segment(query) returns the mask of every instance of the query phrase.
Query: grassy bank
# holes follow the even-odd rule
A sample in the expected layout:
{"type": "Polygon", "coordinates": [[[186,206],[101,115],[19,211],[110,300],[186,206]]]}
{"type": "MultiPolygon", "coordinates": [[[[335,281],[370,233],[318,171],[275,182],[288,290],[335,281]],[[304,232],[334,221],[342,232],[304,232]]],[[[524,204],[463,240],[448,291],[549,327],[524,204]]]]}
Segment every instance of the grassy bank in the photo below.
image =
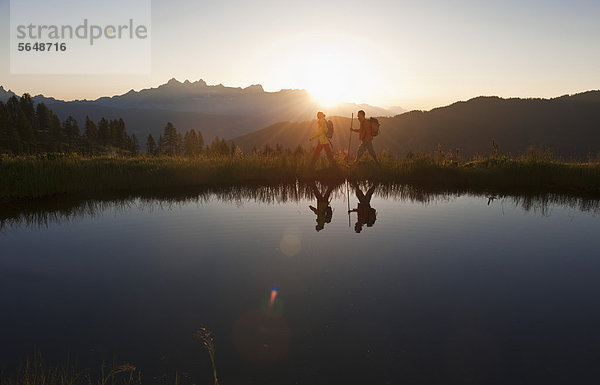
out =
{"type": "Polygon", "coordinates": [[[526,157],[509,158],[505,157],[491,157],[465,162],[459,162],[439,157],[424,155],[414,155],[403,158],[382,155],[380,167],[371,161],[364,161],[355,166],[346,167],[340,156],[338,170],[327,168],[325,164],[318,164],[316,172],[309,168],[309,155],[295,156],[291,154],[269,155],[253,155],[185,158],[181,157],[84,157],[77,155],[49,155],[14,157],[3,156],[0,160],[0,199],[4,201],[39,198],[60,194],[83,193],[110,191],[140,191],[199,186],[212,186],[251,183],[271,184],[293,182],[297,179],[319,178],[339,181],[345,178],[358,180],[367,179],[383,182],[402,183],[435,188],[510,191],[535,191],[600,195],[600,163],[567,163],[546,158],[526,157]]]}

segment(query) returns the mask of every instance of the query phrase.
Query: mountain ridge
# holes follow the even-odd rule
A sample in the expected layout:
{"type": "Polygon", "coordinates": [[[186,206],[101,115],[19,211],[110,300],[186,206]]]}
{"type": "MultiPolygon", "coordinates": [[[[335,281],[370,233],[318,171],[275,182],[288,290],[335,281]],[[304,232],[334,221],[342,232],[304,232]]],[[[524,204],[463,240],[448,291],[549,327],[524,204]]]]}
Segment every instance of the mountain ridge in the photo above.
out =
{"type": "MultiPolygon", "coordinates": [[[[172,122],[182,132],[193,128],[202,131],[208,141],[217,136],[228,139],[260,129],[274,123],[287,120],[300,121],[311,119],[320,108],[306,90],[285,89],[275,92],[266,92],[260,83],[244,87],[229,87],[222,84],[210,85],[201,79],[192,82],[186,79],[183,83],[172,77],[169,81],[156,87],[147,88],[137,91],[131,90],[119,95],[101,97],[94,100],[79,100],[67,101],[40,94],[32,98],[37,103],[45,103],[63,120],[72,115],[81,124],[87,115],[94,120],[98,115],[98,111],[102,110],[106,118],[123,118],[128,128],[144,141],[148,134],[159,136],[167,122],[172,122]],[[150,115],[154,118],[150,120],[143,115],[150,115]]],[[[393,115],[389,111],[376,106],[341,103],[338,107],[330,109],[329,113],[348,114],[362,108],[373,115],[393,115]]],[[[6,100],[15,94],[11,91],[0,92],[0,100],[6,100]]]]}
{"type": "MultiPolygon", "coordinates": [[[[553,149],[555,154],[562,157],[583,160],[591,154],[600,154],[600,89],[569,95],[565,95],[549,99],[537,98],[502,98],[495,96],[481,96],[425,111],[415,110],[391,117],[379,117],[382,133],[373,141],[376,151],[386,150],[401,157],[410,152],[420,152],[431,153],[437,151],[439,144],[443,151],[455,153],[457,149],[463,158],[470,158],[478,154],[490,154],[493,140],[498,145],[501,153],[515,155],[523,154],[532,145],[553,149]]],[[[275,124],[253,133],[234,138],[235,143],[245,151],[262,147],[266,143],[273,147],[278,144],[288,148],[294,148],[299,145],[309,148],[310,144],[307,140],[313,133],[315,120],[303,122],[275,124]]],[[[335,133],[332,143],[335,151],[347,149],[350,118],[334,117],[335,133]]],[[[351,152],[356,151],[358,138],[353,135],[351,152]]]]}

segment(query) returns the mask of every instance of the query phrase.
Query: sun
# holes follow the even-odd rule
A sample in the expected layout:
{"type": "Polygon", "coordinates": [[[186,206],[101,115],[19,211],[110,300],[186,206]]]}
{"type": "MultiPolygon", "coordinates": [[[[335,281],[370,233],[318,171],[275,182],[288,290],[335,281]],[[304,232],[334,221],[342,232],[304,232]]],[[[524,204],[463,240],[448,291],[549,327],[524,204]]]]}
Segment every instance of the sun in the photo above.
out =
{"type": "Polygon", "coordinates": [[[359,71],[355,69],[351,58],[347,57],[338,53],[321,53],[310,56],[304,68],[304,86],[310,93],[315,101],[322,107],[333,107],[343,101],[348,101],[354,92],[353,88],[358,88],[361,84],[354,79],[359,71]]]}
{"type": "Polygon", "coordinates": [[[376,63],[358,49],[360,45],[356,40],[347,37],[331,36],[303,36],[296,39],[288,39],[285,46],[279,47],[277,65],[282,78],[289,84],[293,84],[295,88],[305,89],[310,93],[313,99],[322,108],[333,107],[343,102],[362,102],[373,95],[374,84],[373,79],[378,73],[376,63]]]}

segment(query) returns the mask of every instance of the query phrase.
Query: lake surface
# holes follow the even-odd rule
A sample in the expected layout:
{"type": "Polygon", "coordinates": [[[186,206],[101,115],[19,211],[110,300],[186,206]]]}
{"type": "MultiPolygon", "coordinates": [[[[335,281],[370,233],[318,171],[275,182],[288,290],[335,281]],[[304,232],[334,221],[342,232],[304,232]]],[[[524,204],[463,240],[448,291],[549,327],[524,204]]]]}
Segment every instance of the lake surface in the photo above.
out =
{"type": "Polygon", "coordinates": [[[486,194],[424,192],[405,186],[376,186],[369,202],[369,185],[357,186],[364,195],[361,206],[354,187],[346,184],[328,187],[320,183],[265,187],[244,187],[144,196],[96,198],[63,198],[0,208],[0,364],[10,372],[37,348],[49,362],[65,363],[68,355],[84,367],[98,368],[103,359],[132,363],[142,370],[146,383],[172,383],[177,371],[183,384],[212,384],[212,373],[207,351],[192,336],[202,325],[214,332],[217,369],[221,384],[584,384],[597,382],[600,351],[600,205],[599,201],[557,196],[493,196],[486,194]]]}

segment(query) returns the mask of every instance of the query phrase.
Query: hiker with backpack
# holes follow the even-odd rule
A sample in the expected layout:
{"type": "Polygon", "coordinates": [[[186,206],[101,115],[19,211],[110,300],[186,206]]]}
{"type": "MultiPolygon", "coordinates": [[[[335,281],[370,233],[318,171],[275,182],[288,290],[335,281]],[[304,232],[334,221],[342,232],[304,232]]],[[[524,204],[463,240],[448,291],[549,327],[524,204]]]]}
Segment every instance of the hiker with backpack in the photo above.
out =
{"type": "Polygon", "coordinates": [[[356,164],[358,162],[365,151],[368,151],[378,165],[379,163],[377,157],[372,145],[373,136],[376,136],[379,132],[379,125],[378,120],[374,118],[366,119],[364,110],[360,110],[358,113],[358,119],[360,123],[360,128],[356,129],[350,128],[351,132],[358,132],[361,143],[357,153],[356,164]]]}
{"type": "Polygon", "coordinates": [[[367,224],[367,227],[372,227],[376,220],[376,210],[372,208],[370,203],[373,194],[377,186],[377,183],[374,184],[368,189],[366,194],[362,192],[359,186],[356,182],[351,182],[354,188],[359,202],[356,209],[348,210],[348,214],[355,212],[357,213],[357,221],[354,228],[356,233],[360,233],[363,229],[363,225],[367,224]]]}
{"type": "Polygon", "coordinates": [[[332,218],[333,211],[330,202],[330,196],[335,186],[326,184],[326,189],[325,193],[321,193],[314,180],[310,184],[314,195],[317,200],[317,205],[316,207],[309,205],[310,210],[317,215],[315,230],[318,232],[324,229],[325,224],[331,222],[332,218]]]}
{"type": "Polygon", "coordinates": [[[314,168],[315,163],[321,151],[324,150],[331,165],[331,166],[336,167],[335,161],[332,154],[331,144],[330,139],[333,135],[333,126],[332,122],[325,119],[326,115],[322,112],[320,110],[317,114],[317,127],[316,134],[308,140],[318,139],[318,143],[314,151],[312,159],[310,165],[311,168],[314,168]]]}

